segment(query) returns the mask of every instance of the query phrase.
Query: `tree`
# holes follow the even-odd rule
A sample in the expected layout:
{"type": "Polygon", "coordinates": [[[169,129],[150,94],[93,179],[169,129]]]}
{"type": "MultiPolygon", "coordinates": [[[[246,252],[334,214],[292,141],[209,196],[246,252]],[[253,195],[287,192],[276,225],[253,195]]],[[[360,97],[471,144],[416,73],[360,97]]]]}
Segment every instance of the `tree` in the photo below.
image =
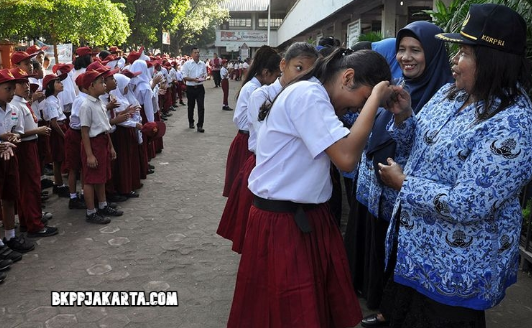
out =
{"type": "Polygon", "coordinates": [[[76,45],[85,44],[97,45],[106,44],[123,43],[130,32],[126,17],[121,10],[122,5],[113,3],[109,0],[57,0],[53,1],[41,0],[25,0],[13,1],[9,0],[0,4],[0,37],[14,40],[33,39],[42,37],[52,44],[71,42],[76,45]]]}

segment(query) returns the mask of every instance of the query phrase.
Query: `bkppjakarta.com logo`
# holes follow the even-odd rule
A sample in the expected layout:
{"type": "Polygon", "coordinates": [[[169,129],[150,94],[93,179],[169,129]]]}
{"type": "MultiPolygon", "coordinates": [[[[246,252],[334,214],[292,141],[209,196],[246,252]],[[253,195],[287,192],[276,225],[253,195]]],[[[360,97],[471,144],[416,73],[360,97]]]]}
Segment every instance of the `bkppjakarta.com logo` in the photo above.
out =
{"type": "Polygon", "coordinates": [[[179,306],[178,294],[177,291],[172,291],[150,292],[146,293],[143,291],[51,291],[51,306],[85,306],[89,307],[100,306],[179,306]]]}

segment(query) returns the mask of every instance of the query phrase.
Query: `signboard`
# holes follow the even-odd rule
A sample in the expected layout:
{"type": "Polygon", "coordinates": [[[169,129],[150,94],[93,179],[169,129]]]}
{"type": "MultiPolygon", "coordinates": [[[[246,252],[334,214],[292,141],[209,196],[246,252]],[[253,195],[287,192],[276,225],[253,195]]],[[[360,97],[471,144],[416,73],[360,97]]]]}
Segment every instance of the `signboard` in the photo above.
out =
{"type": "Polygon", "coordinates": [[[355,44],[358,42],[359,37],[361,33],[361,20],[359,19],[347,25],[347,47],[350,48],[355,44]]]}
{"type": "Polygon", "coordinates": [[[167,31],[162,31],[162,44],[170,45],[170,33],[167,31]]]}
{"type": "Polygon", "coordinates": [[[245,42],[240,48],[240,56],[241,60],[244,60],[249,57],[249,47],[248,47],[245,42]]]}
{"type": "Polygon", "coordinates": [[[226,31],[222,30],[220,40],[223,41],[251,42],[267,42],[268,38],[267,35],[267,31],[226,31]]]}
{"type": "MultiPolygon", "coordinates": [[[[57,44],[58,59],[59,63],[71,63],[73,58],[73,46],[70,42],[69,44],[57,44]]],[[[45,56],[49,57],[50,61],[50,68],[55,64],[55,58],[54,49],[53,45],[46,44],[38,40],[37,39],[36,44],[41,48],[44,46],[49,47],[45,51],[45,56]]]]}

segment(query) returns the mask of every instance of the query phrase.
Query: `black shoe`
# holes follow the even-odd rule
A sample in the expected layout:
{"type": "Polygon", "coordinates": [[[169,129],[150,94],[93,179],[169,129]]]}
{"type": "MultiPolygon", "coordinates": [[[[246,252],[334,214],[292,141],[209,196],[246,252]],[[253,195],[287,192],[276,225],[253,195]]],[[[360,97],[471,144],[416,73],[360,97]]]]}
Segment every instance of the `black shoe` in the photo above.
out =
{"type": "Polygon", "coordinates": [[[195,128],[194,123],[189,123],[189,127],[190,129],[194,129],[195,128]]]}
{"type": "Polygon", "coordinates": [[[163,121],[167,121],[169,119],[167,117],[163,116],[161,116],[161,120],[163,121]]]}
{"type": "Polygon", "coordinates": [[[147,174],[152,174],[156,172],[152,169],[148,169],[147,174]]]}
{"type": "Polygon", "coordinates": [[[156,167],[150,164],[148,164],[148,168],[154,170],[155,168],[156,167]]]}
{"type": "Polygon", "coordinates": [[[68,186],[58,186],[54,185],[53,188],[53,193],[59,195],[57,196],[62,197],[66,198],[70,197],[70,192],[68,186]]]}
{"type": "Polygon", "coordinates": [[[111,222],[111,221],[109,218],[101,216],[97,212],[89,215],[86,215],[86,222],[97,224],[107,224],[111,222]]]}
{"type": "Polygon", "coordinates": [[[228,106],[224,106],[223,105],[222,110],[227,111],[232,111],[233,109],[228,106]]]}
{"type": "Polygon", "coordinates": [[[54,175],[53,170],[53,165],[52,168],[48,167],[45,166],[43,170],[42,174],[46,176],[52,176],[54,175]]]}
{"type": "Polygon", "coordinates": [[[382,321],[378,320],[378,314],[374,314],[366,316],[362,319],[361,323],[362,327],[385,327],[389,326],[389,321],[382,321]]]}
{"type": "Polygon", "coordinates": [[[123,202],[127,200],[129,198],[120,195],[118,194],[110,194],[108,195],[107,196],[107,203],[114,202],[123,202]]]}
{"type": "Polygon", "coordinates": [[[75,198],[71,198],[69,201],[68,208],[71,209],[85,209],[87,208],[85,202],[79,198],[77,197],[75,198]]]}
{"type": "Polygon", "coordinates": [[[177,111],[177,105],[172,107],[169,109],[172,111],[177,111]]]}
{"type": "Polygon", "coordinates": [[[58,228],[52,227],[46,227],[41,230],[34,233],[27,233],[27,236],[30,238],[36,238],[53,236],[58,234],[58,228]]]}
{"type": "Polygon", "coordinates": [[[182,101],[180,101],[179,104],[185,106],[187,105],[182,101]]]}
{"type": "Polygon", "coordinates": [[[3,245],[5,246],[0,246],[0,260],[11,260],[12,262],[16,262],[22,259],[22,254],[11,249],[7,246],[3,245]]]}
{"type": "Polygon", "coordinates": [[[128,198],[138,198],[140,196],[137,192],[133,191],[131,191],[131,192],[127,194],[124,194],[122,195],[128,198]]]}
{"type": "Polygon", "coordinates": [[[41,189],[46,189],[51,187],[55,185],[54,184],[52,180],[46,178],[41,180],[41,189]]]}
{"type": "Polygon", "coordinates": [[[9,269],[9,268],[13,263],[13,261],[9,260],[0,260],[0,271],[3,271],[9,269]]]}
{"type": "Polygon", "coordinates": [[[98,214],[100,214],[102,216],[121,216],[123,215],[123,211],[118,210],[110,207],[111,206],[107,206],[102,209],[98,209],[98,214]]]}
{"type": "Polygon", "coordinates": [[[165,115],[163,116],[169,117],[173,115],[174,114],[168,112],[162,115],[165,115]]]}
{"type": "Polygon", "coordinates": [[[26,253],[33,250],[35,247],[34,243],[28,240],[21,236],[14,236],[16,237],[12,238],[8,241],[4,238],[3,243],[14,251],[21,253],[26,253]]]}
{"type": "Polygon", "coordinates": [[[53,218],[53,214],[49,212],[43,211],[42,210],[42,214],[41,221],[43,222],[47,222],[53,218]]]}
{"type": "Polygon", "coordinates": [[[0,272],[0,283],[4,283],[2,282],[6,279],[7,275],[6,273],[2,272],[0,272]]]}
{"type": "Polygon", "coordinates": [[[202,127],[198,126],[197,128],[197,132],[202,133],[206,132],[205,131],[202,127]]]}

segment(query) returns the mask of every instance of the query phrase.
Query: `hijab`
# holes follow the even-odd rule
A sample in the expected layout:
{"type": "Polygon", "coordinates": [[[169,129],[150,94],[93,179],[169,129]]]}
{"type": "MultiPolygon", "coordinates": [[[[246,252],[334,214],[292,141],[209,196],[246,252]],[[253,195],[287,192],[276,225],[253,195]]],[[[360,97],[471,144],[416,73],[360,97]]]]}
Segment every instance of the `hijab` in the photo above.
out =
{"type": "Polygon", "coordinates": [[[450,61],[443,41],[435,38],[435,35],[443,32],[441,28],[431,23],[424,21],[417,21],[409,24],[398,32],[395,49],[397,53],[401,39],[406,36],[413,36],[421,43],[425,56],[426,63],[424,72],[418,77],[410,79],[405,77],[405,84],[408,88],[411,98],[412,108],[416,114],[442,86],[453,81],[450,65],[450,61]]]}
{"type": "Polygon", "coordinates": [[[389,64],[391,72],[392,78],[397,78],[402,76],[402,72],[399,64],[396,59],[396,38],[388,38],[383,40],[371,43],[371,49],[377,52],[383,56],[389,64]]]}
{"type": "MultiPolygon", "coordinates": [[[[397,53],[401,39],[406,36],[413,36],[420,42],[423,48],[426,63],[424,72],[419,76],[415,78],[405,78],[405,84],[410,94],[412,109],[417,114],[421,109],[443,85],[453,81],[449,62],[449,58],[443,41],[436,39],[435,35],[443,32],[440,28],[433,24],[425,21],[417,21],[409,24],[399,31],[396,38],[395,49],[397,53]]],[[[378,172],[378,163],[387,164],[386,159],[389,157],[395,157],[396,144],[387,131],[386,128],[393,116],[389,111],[379,108],[374,124],[366,153],[368,159],[373,159],[377,179],[381,181],[378,172]]]]}

